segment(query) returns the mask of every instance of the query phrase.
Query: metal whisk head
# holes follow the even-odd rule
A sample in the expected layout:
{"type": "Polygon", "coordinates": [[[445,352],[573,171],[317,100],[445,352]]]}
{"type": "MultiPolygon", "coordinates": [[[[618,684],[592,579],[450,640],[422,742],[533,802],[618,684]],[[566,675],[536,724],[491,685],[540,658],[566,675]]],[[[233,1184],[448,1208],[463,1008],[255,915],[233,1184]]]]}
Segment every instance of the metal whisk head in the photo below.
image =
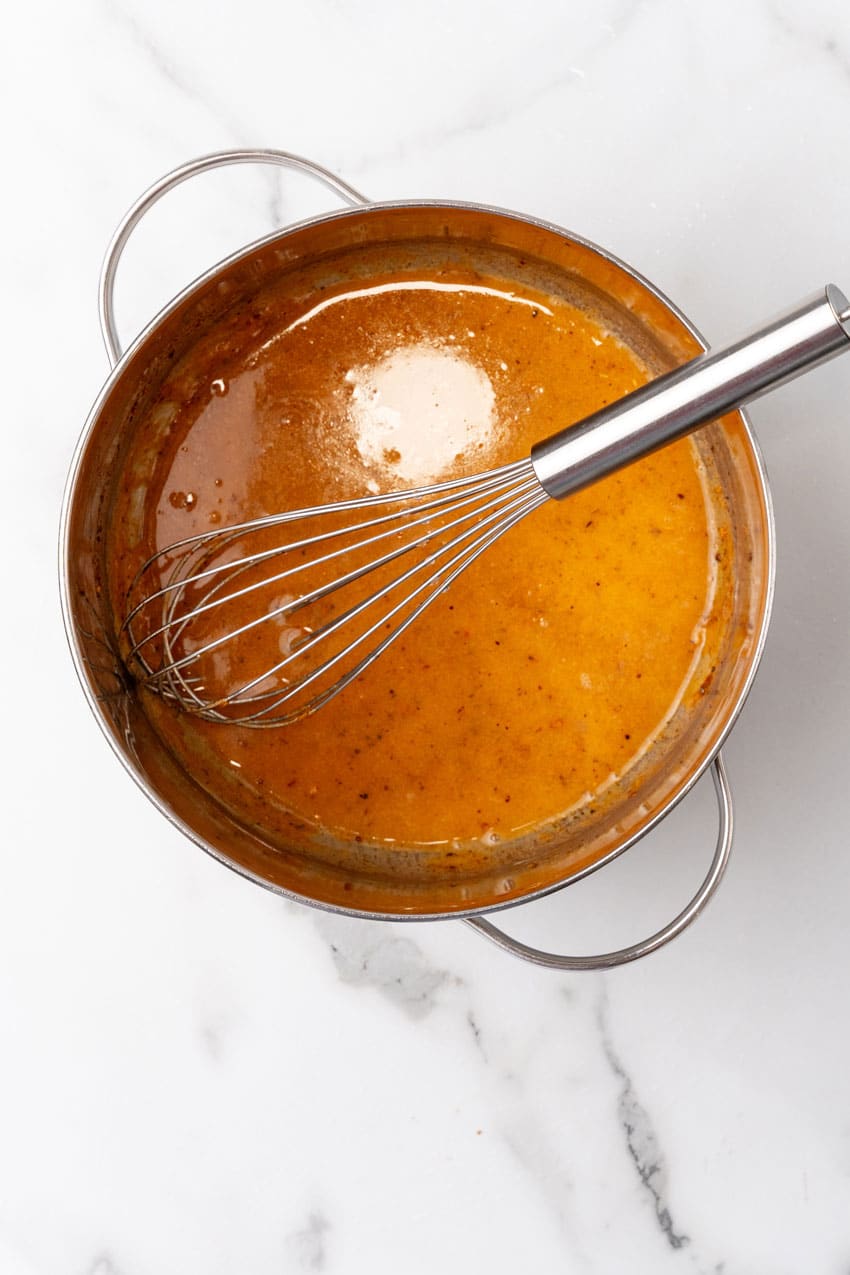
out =
{"type": "Polygon", "coordinates": [[[187,538],[149,558],[131,585],[123,631],[129,644],[127,662],[143,683],[203,719],[255,727],[270,727],[293,722],[325,704],[358,676],[488,547],[548,498],[527,459],[470,478],[271,516],[187,538]]]}

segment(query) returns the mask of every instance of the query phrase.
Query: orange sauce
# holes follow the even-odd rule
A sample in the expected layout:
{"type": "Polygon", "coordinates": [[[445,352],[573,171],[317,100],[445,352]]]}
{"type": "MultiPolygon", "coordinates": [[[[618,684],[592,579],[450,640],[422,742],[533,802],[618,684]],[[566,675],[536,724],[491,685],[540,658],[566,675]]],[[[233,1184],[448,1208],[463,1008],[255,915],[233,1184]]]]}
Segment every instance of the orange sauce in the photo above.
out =
{"type": "MultiPolygon", "coordinates": [[[[445,845],[485,847],[522,837],[594,802],[644,755],[691,686],[713,600],[715,539],[706,482],[695,446],[685,440],[561,503],[549,502],[498,542],[359,680],[317,713],[290,726],[260,731],[199,721],[148,695],[148,712],[177,758],[241,818],[287,844],[306,844],[317,837],[387,848],[445,845]]],[[[188,535],[260,515],[473,473],[525,456],[534,442],[627,393],[650,375],[635,353],[591,315],[558,297],[456,269],[400,273],[328,289],[302,301],[267,296],[262,321],[241,338],[208,341],[173,370],[153,414],[166,439],[142,486],[127,478],[113,517],[116,609],[137,566],[150,552],[188,535]],[[142,499],[144,532],[138,542],[122,543],[121,529],[137,521],[142,499]]]]}

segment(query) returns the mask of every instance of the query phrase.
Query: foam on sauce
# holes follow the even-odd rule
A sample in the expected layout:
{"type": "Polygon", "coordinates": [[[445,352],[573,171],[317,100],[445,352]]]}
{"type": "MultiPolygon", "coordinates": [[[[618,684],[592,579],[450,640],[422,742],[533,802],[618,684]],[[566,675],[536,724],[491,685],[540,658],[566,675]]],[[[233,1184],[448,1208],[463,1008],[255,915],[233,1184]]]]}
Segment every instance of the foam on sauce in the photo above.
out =
{"type": "MultiPolygon", "coordinates": [[[[344,375],[351,388],[351,405],[348,413],[358,452],[365,463],[414,487],[433,482],[472,450],[483,454],[495,434],[495,394],[487,373],[454,350],[421,344],[394,349],[376,363],[351,369],[344,375]]],[[[369,487],[379,492],[379,484],[373,480],[369,487]]]]}
{"type": "MultiPolygon", "coordinates": [[[[544,827],[596,800],[644,756],[692,686],[713,604],[716,534],[697,450],[685,440],[567,500],[543,507],[493,547],[358,681],[312,717],[280,729],[262,731],[198,722],[150,695],[148,712],[178,759],[244,819],[295,845],[318,835],[387,847],[495,845],[544,827]]],[[[527,455],[532,443],[640,385],[649,374],[636,355],[594,318],[559,298],[452,269],[427,277],[389,276],[364,289],[340,286],[312,305],[269,294],[255,335],[233,343],[207,342],[175,368],[154,411],[169,423],[147,486],[145,531],[139,544],[118,545],[115,596],[120,598],[138,564],[151,550],[208,528],[269,513],[472,473],[527,455]]],[[[117,502],[115,527],[131,526],[139,492],[128,485],[117,502]]],[[[299,634],[279,634],[282,651],[299,634]]]]}

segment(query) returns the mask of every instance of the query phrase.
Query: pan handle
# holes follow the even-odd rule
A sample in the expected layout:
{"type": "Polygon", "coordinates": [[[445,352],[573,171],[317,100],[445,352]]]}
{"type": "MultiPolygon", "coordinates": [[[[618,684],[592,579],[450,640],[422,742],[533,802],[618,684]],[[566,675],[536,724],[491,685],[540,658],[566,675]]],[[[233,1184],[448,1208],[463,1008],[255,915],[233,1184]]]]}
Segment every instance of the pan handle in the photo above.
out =
{"type": "Polygon", "coordinates": [[[146,212],[166,193],[195,175],[219,168],[244,163],[269,164],[300,172],[322,183],[352,207],[370,203],[366,197],[327,169],[305,158],[284,151],[260,148],[247,148],[212,153],[184,164],[165,175],[144,192],[126,214],[117,228],[107,249],[99,281],[99,310],[101,330],[111,366],[115,366],[121,357],[122,348],[114,316],[114,282],[121,255],[131,234],[146,212]]]}
{"type": "Polygon", "coordinates": [[[719,829],[714,853],[707,875],[686,907],[671,922],[645,940],[612,952],[580,957],[563,956],[536,949],[513,938],[484,918],[475,917],[465,918],[467,923],[497,945],[513,955],[537,965],[559,970],[596,970],[610,968],[631,962],[656,950],[678,935],[699,915],[718,886],[728,862],[732,844],[734,823],[731,792],[722,756],[718,753],[713,763],[712,774],[719,812],[719,829]]]}

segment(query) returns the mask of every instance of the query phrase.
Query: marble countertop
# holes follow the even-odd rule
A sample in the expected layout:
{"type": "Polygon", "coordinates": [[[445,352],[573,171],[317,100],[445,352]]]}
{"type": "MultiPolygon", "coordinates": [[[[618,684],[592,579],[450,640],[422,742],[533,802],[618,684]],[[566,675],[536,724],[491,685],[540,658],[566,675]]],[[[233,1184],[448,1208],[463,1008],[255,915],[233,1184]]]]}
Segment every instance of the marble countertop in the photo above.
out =
{"type": "MultiPolygon", "coordinates": [[[[288,903],[225,871],[170,828],[116,764],[85,704],[68,658],[56,591],[56,536],[62,488],[76,438],[107,371],[94,305],[101,254],[120,216],[145,186],[171,167],[204,152],[248,144],[281,147],[314,158],[375,198],[451,197],[489,202],[546,217],[622,255],[675,299],[713,342],[731,338],[830,280],[850,289],[850,7],[838,0],[675,3],[671,0],[402,4],[248,0],[238,10],[186,0],[47,1],[7,19],[3,276],[7,454],[3,507],[6,536],[3,887],[0,903],[0,1272],[4,1275],[397,1275],[439,1271],[845,1275],[850,1268],[850,858],[848,772],[850,741],[850,361],[838,360],[751,409],[773,483],[780,553],[774,617],[760,675],[726,752],[738,808],[736,844],[728,874],[708,912],[669,948],[610,974],[559,974],[518,963],[457,922],[401,926],[340,918],[288,903]]],[[[524,941],[580,952],[637,940],[679,909],[705,869],[714,833],[712,788],[707,780],[652,836],[590,881],[502,917],[524,941]]],[[[267,171],[230,170],[158,208],[128,251],[119,289],[119,323],[128,336],[199,270],[276,225],[329,205],[323,193],[267,171]]]]}

